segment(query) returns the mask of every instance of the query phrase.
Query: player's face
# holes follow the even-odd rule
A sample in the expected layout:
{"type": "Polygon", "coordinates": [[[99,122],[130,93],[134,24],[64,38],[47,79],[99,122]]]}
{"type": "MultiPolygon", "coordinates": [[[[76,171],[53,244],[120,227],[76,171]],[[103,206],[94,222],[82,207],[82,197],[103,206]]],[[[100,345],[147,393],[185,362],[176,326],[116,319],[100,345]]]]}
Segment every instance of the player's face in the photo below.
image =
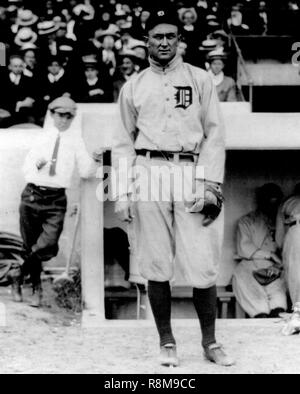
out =
{"type": "Polygon", "coordinates": [[[162,64],[166,64],[176,56],[177,49],[179,37],[178,33],[178,29],[176,26],[168,24],[160,24],[153,28],[149,33],[148,43],[149,53],[152,58],[162,64]]]}

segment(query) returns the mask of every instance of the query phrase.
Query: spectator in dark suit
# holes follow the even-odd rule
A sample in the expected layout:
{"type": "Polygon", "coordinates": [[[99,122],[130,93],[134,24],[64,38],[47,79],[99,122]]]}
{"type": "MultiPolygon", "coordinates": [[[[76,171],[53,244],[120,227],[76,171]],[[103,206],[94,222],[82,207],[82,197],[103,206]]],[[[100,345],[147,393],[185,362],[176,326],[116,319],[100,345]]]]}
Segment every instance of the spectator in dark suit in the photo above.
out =
{"type": "Polygon", "coordinates": [[[96,57],[91,56],[87,56],[83,58],[85,68],[84,75],[82,81],[80,81],[78,90],[76,94],[76,101],[83,103],[106,103],[113,102],[112,82],[110,76],[106,74],[104,70],[99,71],[98,67],[98,63],[96,57]]]}
{"type": "Polygon", "coordinates": [[[45,114],[47,106],[57,97],[66,96],[70,97],[72,92],[71,83],[70,79],[63,66],[63,59],[58,56],[50,56],[46,64],[48,73],[42,77],[42,81],[40,85],[40,95],[41,99],[40,104],[40,110],[42,114],[45,114]]]}
{"type": "Polygon", "coordinates": [[[23,73],[25,66],[23,59],[19,56],[10,56],[8,68],[8,72],[4,73],[1,83],[2,93],[0,99],[0,108],[1,108],[9,112],[11,116],[13,124],[22,123],[35,123],[35,108],[36,94],[30,78],[24,75],[23,73]]]}
{"type": "Polygon", "coordinates": [[[140,60],[136,55],[136,53],[132,50],[127,50],[120,53],[120,64],[118,72],[118,76],[115,80],[113,85],[114,89],[114,101],[117,102],[121,88],[125,83],[127,81],[135,75],[137,74],[137,64],[138,64],[140,60]]]}

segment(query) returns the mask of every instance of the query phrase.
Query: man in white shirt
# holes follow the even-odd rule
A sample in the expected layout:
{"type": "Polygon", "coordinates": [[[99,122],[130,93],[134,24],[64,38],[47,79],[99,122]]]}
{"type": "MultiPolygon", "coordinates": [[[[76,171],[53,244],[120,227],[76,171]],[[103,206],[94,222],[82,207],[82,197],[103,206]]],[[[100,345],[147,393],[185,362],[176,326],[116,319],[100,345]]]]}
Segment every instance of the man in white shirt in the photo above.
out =
{"type": "MultiPolygon", "coordinates": [[[[95,175],[99,158],[97,153],[93,153],[94,160],[89,156],[81,136],[70,126],[76,114],[76,103],[68,97],[60,97],[52,102],[49,107],[54,123],[54,127],[48,129],[41,133],[36,142],[26,157],[23,170],[27,184],[22,194],[20,209],[20,227],[24,245],[24,253],[23,276],[30,274],[33,290],[32,306],[39,307],[42,299],[41,275],[42,267],[42,262],[47,261],[56,256],[58,252],[58,243],[63,227],[67,204],[65,189],[70,187],[72,174],[76,163],[81,178],[88,178],[95,175]]],[[[21,297],[21,287],[19,287],[20,299],[21,297]]]]}

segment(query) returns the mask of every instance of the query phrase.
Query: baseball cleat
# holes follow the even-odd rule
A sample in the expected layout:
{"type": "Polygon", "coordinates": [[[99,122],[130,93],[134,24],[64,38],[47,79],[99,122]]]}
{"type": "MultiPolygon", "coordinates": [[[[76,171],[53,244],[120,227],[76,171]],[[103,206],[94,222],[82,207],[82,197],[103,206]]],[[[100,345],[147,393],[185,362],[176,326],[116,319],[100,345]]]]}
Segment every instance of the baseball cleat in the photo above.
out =
{"type": "Polygon", "coordinates": [[[235,364],[234,360],[231,359],[225,352],[221,344],[214,343],[204,348],[204,354],[207,360],[208,360],[218,365],[223,366],[231,366],[235,364]]]}
{"type": "Polygon", "coordinates": [[[159,361],[161,365],[168,367],[177,367],[179,364],[179,360],[177,356],[176,344],[167,344],[165,345],[160,347],[160,354],[159,361]]]}

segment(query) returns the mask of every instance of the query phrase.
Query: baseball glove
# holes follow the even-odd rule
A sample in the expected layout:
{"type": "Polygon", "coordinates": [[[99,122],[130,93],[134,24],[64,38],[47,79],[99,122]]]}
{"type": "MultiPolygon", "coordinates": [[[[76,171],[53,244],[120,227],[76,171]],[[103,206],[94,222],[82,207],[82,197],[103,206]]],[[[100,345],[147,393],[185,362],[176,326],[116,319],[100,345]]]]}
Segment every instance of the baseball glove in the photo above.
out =
{"type": "Polygon", "coordinates": [[[203,226],[207,226],[209,225],[217,219],[221,212],[223,206],[224,198],[219,188],[217,189],[210,185],[206,185],[205,189],[205,193],[204,206],[201,212],[204,215],[203,226]]]}
{"type": "Polygon", "coordinates": [[[188,212],[193,213],[200,213],[205,216],[202,222],[203,226],[207,226],[217,219],[222,209],[223,204],[224,200],[220,187],[216,185],[205,183],[202,188],[199,188],[198,193],[195,198],[192,202],[186,203],[186,208],[188,212]]]}

